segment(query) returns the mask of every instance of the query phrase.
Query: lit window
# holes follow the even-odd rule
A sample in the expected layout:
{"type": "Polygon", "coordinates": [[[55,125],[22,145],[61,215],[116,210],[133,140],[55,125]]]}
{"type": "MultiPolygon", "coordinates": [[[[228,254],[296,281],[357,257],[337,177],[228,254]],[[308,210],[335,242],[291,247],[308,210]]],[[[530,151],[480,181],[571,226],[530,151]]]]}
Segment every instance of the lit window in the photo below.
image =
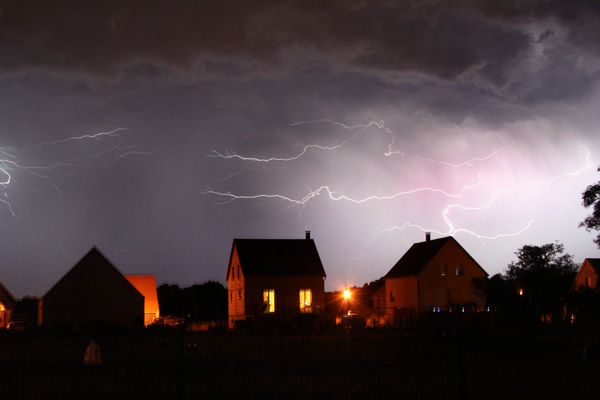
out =
{"type": "Polygon", "coordinates": [[[275,293],[274,289],[268,289],[263,291],[263,303],[265,307],[265,313],[271,313],[275,312],[275,293]]]}
{"type": "Polygon", "coordinates": [[[444,263],[441,267],[440,275],[443,277],[445,277],[447,276],[448,268],[446,263],[444,263]]]}
{"type": "Polygon", "coordinates": [[[592,287],[591,278],[589,275],[587,278],[586,276],[586,284],[587,288],[591,288],[592,287]]]}
{"type": "Polygon", "coordinates": [[[242,290],[239,290],[237,291],[238,295],[238,300],[242,300],[242,290]]]}
{"type": "Polygon", "coordinates": [[[395,302],[395,296],[394,291],[390,291],[390,302],[393,303],[395,302]]]}
{"type": "Polygon", "coordinates": [[[463,276],[464,274],[464,269],[462,265],[458,264],[456,267],[456,276],[463,276]]]}
{"type": "Polygon", "coordinates": [[[301,312],[308,313],[312,312],[312,293],[310,289],[302,289],[299,291],[300,311],[301,312]]]}

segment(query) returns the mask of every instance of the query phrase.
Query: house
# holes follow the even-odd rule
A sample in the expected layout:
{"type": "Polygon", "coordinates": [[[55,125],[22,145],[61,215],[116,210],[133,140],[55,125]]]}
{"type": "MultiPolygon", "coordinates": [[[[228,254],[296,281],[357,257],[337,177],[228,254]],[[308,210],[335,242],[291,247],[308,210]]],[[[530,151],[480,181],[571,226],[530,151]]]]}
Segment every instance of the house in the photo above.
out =
{"type": "Polygon", "coordinates": [[[462,311],[466,311],[483,307],[485,301],[473,286],[473,281],[479,279],[485,279],[488,274],[453,237],[445,237],[433,240],[428,232],[425,241],[413,244],[410,248],[385,276],[385,292],[387,316],[390,321],[397,324],[406,318],[412,318],[421,312],[462,311]]]}
{"type": "Polygon", "coordinates": [[[576,276],[575,281],[575,289],[581,289],[586,288],[592,290],[598,288],[598,277],[600,273],[600,258],[586,258],[583,263],[576,276]]]}
{"type": "Polygon", "coordinates": [[[38,325],[51,326],[72,326],[102,323],[125,325],[142,325],[144,320],[144,297],[106,257],[95,247],[94,247],[65,274],[43,297],[39,302],[38,325]]]}
{"type": "Polygon", "coordinates": [[[124,276],[144,297],[144,325],[147,326],[153,323],[160,315],[159,305],[157,293],[157,288],[155,276],[150,274],[128,274],[124,276]]]}
{"type": "Polygon", "coordinates": [[[314,241],[307,230],[305,239],[234,239],[230,255],[226,278],[228,285],[228,326],[233,329],[240,324],[256,322],[284,323],[299,315],[312,316],[322,313],[324,308],[324,282],[326,275],[314,241]]]}
{"type": "Polygon", "coordinates": [[[14,308],[15,303],[15,299],[5,286],[0,282],[0,328],[6,328],[10,322],[14,308]]]}

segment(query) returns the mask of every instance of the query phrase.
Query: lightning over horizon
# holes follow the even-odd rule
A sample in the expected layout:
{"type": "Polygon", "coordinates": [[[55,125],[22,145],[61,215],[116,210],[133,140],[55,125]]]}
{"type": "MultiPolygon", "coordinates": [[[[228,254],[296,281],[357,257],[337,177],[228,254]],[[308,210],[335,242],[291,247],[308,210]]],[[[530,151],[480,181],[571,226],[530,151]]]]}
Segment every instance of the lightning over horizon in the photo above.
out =
{"type": "Polygon", "coordinates": [[[10,190],[30,190],[42,197],[41,191],[33,188],[17,186],[20,179],[16,176],[25,175],[46,181],[62,201],[63,195],[55,179],[61,175],[59,171],[67,171],[77,169],[87,169],[95,167],[105,167],[125,157],[133,155],[147,156],[154,153],[136,150],[138,145],[126,144],[122,137],[122,132],[127,131],[127,128],[116,128],[109,131],[68,137],[53,141],[47,141],[36,143],[28,147],[20,149],[12,146],[0,146],[0,156],[0,203],[4,205],[13,217],[17,216],[9,194],[10,190]],[[41,148],[58,148],[72,142],[76,143],[85,141],[100,142],[111,139],[118,139],[117,143],[105,143],[110,146],[100,149],[95,152],[88,152],[70,157],[52,160],[41,148]],[[50,161],[30,161],[41,154],[45,154],[44,160],[50,158],[50,161]]]}
{"type": "MultiPolygon", "coordinates": [[[[449,190],[440,186],[424,185],[405,190],[396,191],[390,194],[369,194],[361,197],[351,196],[338,189],[334,189],[331,184],[324,184],[300,197],[295,197],[279,193],[242,194],[224,190],[207,189],[202,193],[226,199],[218,204],[224,204],[239,200],[254,200],[263,199],[287,202],[292,206],[305,206],[321,195],[333,202],[343,201],[355,205],[378,201],[395,201],[407,196],[427,193],[440,195],[442,199],[454,200],[439,209],[439,221],[445,225],[444,229],[430,227],[408,220],[399,225],[388,226],[375,234],[368,239],[361,254],[350,259],[357,260],[371,254],[368,250],[378,238],[387,233],[398,232],[407,229],[416,229],[422,232],[432,232],[442,236],[454,236],[458,234],[464,234],[474,237],[485,247],[487,241],[520,236],[535,223],[535,218],[529,218],[516,230],[485,233],[463,226],[456,221],[457,217],[453,217],[454,211],[475,212],[491,209],[499,198],[510,193],[522,191],[535,185],[551,184],[561,179],[575,177],[592,167],[591,151],[585,147],[585,165],[575,171],[565,172],[546,178],[534,178],[502,188],[497,188],[490,193],[478,189],[484,184],[489,185],[489,171],[484,178],[477,167],[503,155],[508,158],[507,146],[502,146],[484,155],[472,157],[460,162],[452,162],[411,154],[395,149],[396,137],[391,129],[387,128],[382,120],[352,125],[326,118],[317,120],[295,122],[290,126],[299,126],[307,124],[327,124],[346,130],[360,130],[351,136],[329,147],[311,143],[304,146],[301,152],[289,157],[273,156],[262,158],[258,157],[244,156],[232,151],[225,153],[214,151],[208,157],[230,160],[234,159],[251,163],[262,163],[298,161],[311,150],[328,151],[331,157],[335,157],[334,151],[344,146],[350,146],[350,142],[369,128],[375,128],[387,135],[391,135],[391,140],[387,146],[387,151],[380,153],[384,157],[397,157],[404,160],[440,166],[449,170],[463,171],[472,171],[468,174],[476,173],[476,181],[464,182],[459,189],[449,190]]],[[[236,175],[244,173],[245,167],[231,174],[236,175]]]]}

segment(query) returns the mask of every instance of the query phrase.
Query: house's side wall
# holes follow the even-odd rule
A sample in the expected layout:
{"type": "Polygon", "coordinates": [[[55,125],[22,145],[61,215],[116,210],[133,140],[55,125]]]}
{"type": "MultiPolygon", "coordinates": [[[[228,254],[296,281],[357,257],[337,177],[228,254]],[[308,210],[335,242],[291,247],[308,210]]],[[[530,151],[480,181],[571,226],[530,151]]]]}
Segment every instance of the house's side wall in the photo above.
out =
{"type": "Polygon", "coordinates": [[[400,319],[413,315],[418,308],[418,295],[419,289],[416,277],[400,277],[396,278],[385,278],[386,311],[387,319],[392,324],[398,324],[400,319]]]}
{"type": "Polygon", "coordinates": [[[582,265],[582,266],[576,277],[575,286],[577,289],[581,289],[589,287],[591,289],[597,288],[598,282],[598,276],[595,270],[591,264],[586,260],[582,265]],[[589,280],[589,285],[587,284],[589,280]]]}
{"type": "Polygon", "coordinates": [[[234,246],[229,267],[229,274],[227,282],[228,292],[228,325],[230,329],[234,329],[236,321],[246,319],[245,302],[245,279],[242,272],[238,253],[236,248],[234,246]]]}
{"type": "Polygon", "coordinates": [[[312,293],[312,313],[317,314],[324,312],[324,279],[320,276],[301,277],[252,277],[246,279],[245,302],[245,308],[248,315],[252,315],[254,318],[269,317],[264,311],[263,296],[263,291],[273,289],[275,292],[275,313],[272,314],[277,318],[285,318],[300,313],[300,289],[310,289],[312,293]]]}
{"type": "Polygon", "coordinates": [[[430,262],[421,272],[418,277],[419,281],[419,311],[432,311],[434,307],[439,307],[446,312],[451,304],[474,304],[479,307],[483,307],[485,300],[475,290],[473,283],[474,279],[484,279],[486,274],[461,247],[451,240],[436,254],[430,262]],[[457,276],[456,270],[457,266],[462,266],[463,275],[457,276]],[[442,270],[446,270],[446,276],[442,276],[442,270]]]}

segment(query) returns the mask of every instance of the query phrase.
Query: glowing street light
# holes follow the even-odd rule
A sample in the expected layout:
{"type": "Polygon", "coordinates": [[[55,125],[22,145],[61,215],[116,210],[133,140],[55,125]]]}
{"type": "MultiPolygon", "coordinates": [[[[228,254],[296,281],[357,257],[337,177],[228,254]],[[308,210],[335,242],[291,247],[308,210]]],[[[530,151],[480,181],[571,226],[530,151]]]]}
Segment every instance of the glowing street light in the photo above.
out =
{"type": "Polygon", "coordinates": [[[349,301],[351,299],[352,295],[350,289],[344,289],[342,294],[343,298],[345,301],[349,301]]]}

